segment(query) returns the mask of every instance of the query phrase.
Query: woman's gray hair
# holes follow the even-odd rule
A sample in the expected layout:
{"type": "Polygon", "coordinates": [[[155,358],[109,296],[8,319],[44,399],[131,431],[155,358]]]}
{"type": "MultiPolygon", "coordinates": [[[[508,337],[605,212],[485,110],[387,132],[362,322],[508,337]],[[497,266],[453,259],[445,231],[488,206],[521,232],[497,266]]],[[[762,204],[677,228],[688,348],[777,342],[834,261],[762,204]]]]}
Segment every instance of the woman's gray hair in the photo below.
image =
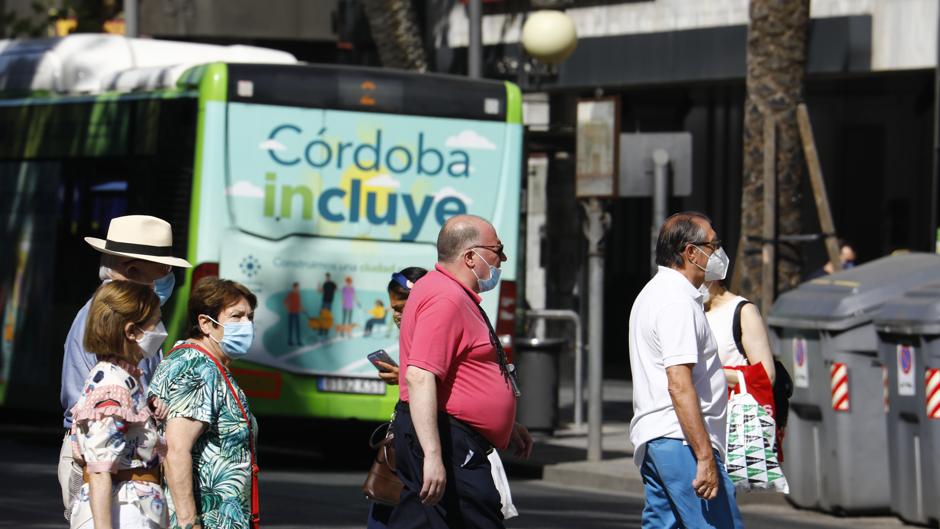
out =
{"type": "Polygon", "coordinates": [[[688,211],[675,214],[666,219],[659,233],[656,248],[656,263],[661,266],[673,268],[681,268],[684,264],[683,253],[687,244],[706,242],[707,232],[706,228],[695,220],[704,220],[710,227],[711,223],[710,218],[700,212],[688,211]]]}

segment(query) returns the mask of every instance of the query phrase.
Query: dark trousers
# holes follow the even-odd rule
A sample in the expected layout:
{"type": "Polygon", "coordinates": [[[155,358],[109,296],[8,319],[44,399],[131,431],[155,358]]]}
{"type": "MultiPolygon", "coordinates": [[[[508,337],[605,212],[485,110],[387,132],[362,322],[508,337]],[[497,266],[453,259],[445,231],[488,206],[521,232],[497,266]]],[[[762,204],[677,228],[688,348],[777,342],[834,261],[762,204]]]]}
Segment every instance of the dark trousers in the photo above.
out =
{"type": "Polygon", "coordinates": [[[441,439],[442,458],[446,473],[445,493],[438,505],[430,506],[422,504],[419,496],[423,482],[423,453],[407,407],[399,404],[393,425],[395,436],[396,461],[397,471],[404,484],[400,502],[395,508],[388,523],[389,529],[504,529],[499,493],[494,484],[487,452],[492,448],[485,439],[465,426],[459,427],[445,414],[439,414],[438,426],[441,439]]]}
{"type": "Polygon", "coordinates": [[[300,335],[300,317],[299,313],[288,313],[288,340],[289,344],[294,343],[300,344],[301,340],[300,335]]]}

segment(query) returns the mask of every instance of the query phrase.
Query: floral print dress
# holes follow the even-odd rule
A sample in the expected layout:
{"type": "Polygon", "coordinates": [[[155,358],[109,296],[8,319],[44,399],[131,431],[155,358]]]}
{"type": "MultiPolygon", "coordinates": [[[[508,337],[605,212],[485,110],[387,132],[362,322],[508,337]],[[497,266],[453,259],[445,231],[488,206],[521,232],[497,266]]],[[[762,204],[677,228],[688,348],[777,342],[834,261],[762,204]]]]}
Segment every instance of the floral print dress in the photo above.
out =
{"type": "MultiPolygon", "coordinates": [[[[115,359],[113,362],[103,361],[94,366],[85,382],[80,398],[72,409],[73,424],[70,436],[75,460],[84,462],[88,472],[115,472],[126,469],[142,469],[156,467],[166,452],[166,447],[148,407],[139,380],[139,368],[115,359]]],[[[160,484],[142,481],[116,481],[112,479],[112,506],[127,504],[135,505],[150,522],[152,527],[166,527],[168,522],[165,497],[160,484]]],[[[84,483],[71,508],[70,526],[77,529],[92,520],[89,483],[84,483]]]]}
{"type": "MultiPolygon", "coordinates": [[[[168,408],[168,420],[179,417],[187,418],[206,423],[207,429],[193,445],[193,491],[197,510],[204,529],[250,529],[251,470],[250,432],[257,432],[257,424],[248,407],[248,401],[230,373],[226,373],[233,385],[252,423],[250,431],[236,402],[214,362],[203,353],[193,348],[182,348],[177,350],[160,364],[149,386],[149,394],[160,398],[168,408]]],[[[171,525],[177,525],[172,499],[169,506],[171,525]]]]}

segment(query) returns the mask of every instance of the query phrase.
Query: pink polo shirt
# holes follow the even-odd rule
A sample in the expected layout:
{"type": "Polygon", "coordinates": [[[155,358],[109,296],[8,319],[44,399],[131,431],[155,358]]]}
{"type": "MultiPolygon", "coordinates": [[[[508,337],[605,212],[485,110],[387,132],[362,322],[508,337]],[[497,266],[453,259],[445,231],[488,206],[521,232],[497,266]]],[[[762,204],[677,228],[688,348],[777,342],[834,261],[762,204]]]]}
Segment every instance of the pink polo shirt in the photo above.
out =
{"type": "Polygon", "coordinates": [[[507,448],[515,418],[515,398],[499,367],[495,348],[491,343],[488,328],[478,308],[481,298],[440,267],[436,267],[417,282],[410,294],[402,316],[400,338],[400,399],[407,402],[409,398],[405,376],[407,367],[412,365],[433,373],[437,378],[438,408],[468,424],[498,448],[507,448]]]}

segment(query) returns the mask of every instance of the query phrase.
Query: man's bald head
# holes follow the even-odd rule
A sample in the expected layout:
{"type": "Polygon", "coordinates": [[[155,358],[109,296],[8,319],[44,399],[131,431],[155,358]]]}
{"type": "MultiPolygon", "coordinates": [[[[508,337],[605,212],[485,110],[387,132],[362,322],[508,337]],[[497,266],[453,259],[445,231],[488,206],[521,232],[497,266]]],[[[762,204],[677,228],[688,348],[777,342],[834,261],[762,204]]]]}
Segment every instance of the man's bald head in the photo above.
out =
{"type": "Polygon", "coordinates": [[[495,230],[489,222],[482,218],[474,215],[458,215],[447,220],[439,233],[437,241],[438,261],[444,263],[453,262],[460,256],[460,252],[478,243],[482,234],[487,230],[495,230]]]}

